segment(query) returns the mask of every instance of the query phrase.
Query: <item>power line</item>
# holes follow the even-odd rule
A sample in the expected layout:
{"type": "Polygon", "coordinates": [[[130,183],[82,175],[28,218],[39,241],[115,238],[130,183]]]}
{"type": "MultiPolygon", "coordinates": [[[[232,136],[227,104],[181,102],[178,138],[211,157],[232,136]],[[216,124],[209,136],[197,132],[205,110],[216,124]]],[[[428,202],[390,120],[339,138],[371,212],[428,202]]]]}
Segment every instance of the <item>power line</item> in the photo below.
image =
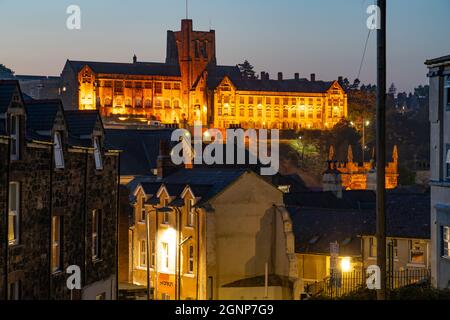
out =
{"type": "Polygon", "coordinates": [[[362,69],[364,63],[365,57],[367,50],[368,44],[372,30],[370,28],[366,39],[366,40],[362,57],[359,69],[358,74],[356,79],[360,79],[360,77],[362,69]]]}

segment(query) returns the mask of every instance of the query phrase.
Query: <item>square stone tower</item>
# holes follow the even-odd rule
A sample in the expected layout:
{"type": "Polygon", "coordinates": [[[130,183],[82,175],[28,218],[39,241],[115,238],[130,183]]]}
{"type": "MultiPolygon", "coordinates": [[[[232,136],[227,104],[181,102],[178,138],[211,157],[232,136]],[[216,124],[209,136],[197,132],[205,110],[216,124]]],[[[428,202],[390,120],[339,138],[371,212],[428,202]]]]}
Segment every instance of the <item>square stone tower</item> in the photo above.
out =
{"type": "Polygon", "coordinates": [[[188,118],[193,119],[192,115],[200,109],[204,103],[204,97],[196,97],[195,94],[190,94],[193,85],[199,81],[208,65],[216,65],[215,30],[205,31],[193,31],[193,21],[189,19],[183,19],[181,23],[181,31],[174,32],[169,30],[167,33],[167,46],[166,63],[171,64],[179,64],[182,77],[183,104],[188,107],[190,115],[188,118]]]}

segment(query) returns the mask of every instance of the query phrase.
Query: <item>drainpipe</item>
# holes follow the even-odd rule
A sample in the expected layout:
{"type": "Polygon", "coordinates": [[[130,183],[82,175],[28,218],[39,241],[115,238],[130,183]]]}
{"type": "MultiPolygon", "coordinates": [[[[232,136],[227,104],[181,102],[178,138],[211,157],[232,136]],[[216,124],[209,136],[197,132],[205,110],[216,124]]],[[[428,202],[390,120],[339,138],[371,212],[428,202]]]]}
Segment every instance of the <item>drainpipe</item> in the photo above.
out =
{"type": "Polygon", "coordinates": [[[83,273],[83,287],[86,286],[87,276],[86,277],[87,265],[87,254],[86,250],[87,238],[87,190],[86,185],[87,187],[88,156],[88,152],[86,149],[85,154],[84,176],[83,189],[83,197],[82,222],[83,226],[82,227],[82,237],[83,235],[82,243],[82,247],[83,253],[82,257],[83,273]]]}
{"type": "Polygon", "coordinates": [[[6,175],[6,198],[5,202],[6,206],[6,211],[5,218],[6,216],[5,227],[5,233],[4,237],[3,242],[5,246],[4,255],[5,264],[4,275],[4,300],[7,301],[8,299],[8,273],[9,245],[8,237],[9,231],[9,188],[10,178],[11,156],[11,141],[9,137],[8,138],[7,166],[6,175]]]}
{"type": "MultiPolygon", "coordinates": [[[[120,204],[120,170],[121,164],[120,157],[120,153],[118,153],[117,160],[117,184],[116,205],[116,248],[115,246],[116,256],[115,260],[116,264],[116,278],[115,280],[116,286],[115,290],[116,300],[120,299],[119,298],[119,226],[120,204]]],[[[149,245],[147,242],[147,246],[149,245]]],[[[128,233],[128,228],[127,231],[128,233]]]]}
{"type": "Polygon", "coordinates": [[[197,218],[196,225],[197,223],[197,262],[196,269],[197,267],[196,283],[196,300],[199,300],[199,276],[200,256],[200,214],[198,210],[196,208],[197,218]]]}
{"type": "Polygon", "coordinates": [[[49,301],[52,297],[52,241],[52,225],[53,203],[53,172],[54,168],[53,163],[53,159],[54,145],[52,144],[50,148],[50,156],[49,169],[50,167],[49,176],[50,180],[49,181],[49,218],[49,228],[48,249],[49,247],[48,262],[49,267],[48,270],[49,274],[48,281],[48,299],[49,301]]]}

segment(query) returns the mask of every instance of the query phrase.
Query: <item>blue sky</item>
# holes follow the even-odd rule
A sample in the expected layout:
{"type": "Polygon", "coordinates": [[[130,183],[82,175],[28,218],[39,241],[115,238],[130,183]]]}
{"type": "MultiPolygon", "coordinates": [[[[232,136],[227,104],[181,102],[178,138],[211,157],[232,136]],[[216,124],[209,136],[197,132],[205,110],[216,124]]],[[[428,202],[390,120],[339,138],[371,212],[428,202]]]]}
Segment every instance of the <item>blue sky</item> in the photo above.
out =
{"type": "MultiPolygon", "coordinates": [[[[295,71],[306,77],[315,71],[318,79],[328,80],[335,79],[340,75],[353,79],[357,75],[367,33],[366,22],[366,9],[374,0],[189,0],[189,18],[194,19],[194,29],[207,30],[211,27],[216,30],[217,56],[219,63],[235,65],[248,58],[257,71],[268,71],[274,78],[279,70],[284,72],[286,77],[293,77],[295,71]]],[[[0,0],[0,62],[13,69],[18,74],[35,74],[56,75],[61,72],[66,59],[129,62],[135,52],[140,61],[165,61],[166,30],[178,30],[185,15],[185,0],[126,0],[39,0],[0,0]],[[82,30],[70,31],[64,26],[67,18],[66,9],[71,4],[80,5],[82,12],[82,30]]],[[[399,90],[411,90],[415,85],[427,83],[426,70],[423,63],[426,59],[450,54],[450,36],[450,0],[388,0],[388,72],[389,82],[395,82],[399,90]]],[[[361,81],[375,83],[375,33],[372,33],[365,62],[361,74],[361,81]]]]}

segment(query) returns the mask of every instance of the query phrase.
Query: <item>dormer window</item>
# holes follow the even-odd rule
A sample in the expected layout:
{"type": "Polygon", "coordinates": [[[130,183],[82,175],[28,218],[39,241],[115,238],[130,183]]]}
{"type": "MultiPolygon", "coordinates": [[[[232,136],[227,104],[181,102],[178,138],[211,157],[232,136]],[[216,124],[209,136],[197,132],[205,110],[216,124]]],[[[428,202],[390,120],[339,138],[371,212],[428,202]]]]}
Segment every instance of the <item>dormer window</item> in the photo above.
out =
{"type": "Polygon", "coordinates": [[[98,137],[94,137],[94,155],[96,170],[101,170],[103,169],[103,165],[101,151],[99,139],[98,137]]]}
{"type": "Polygon", "coordinates": [[[54,152],[55,168],[58,169],[64,169],[64,158],[62,142],[61,136],[60,132],[55,132],[54,135],[54,152]]]}
{"type": "Polygon", "coordinates": [[[10,156],[12,161],[15,161],[20,159],[20,116],[16,115],[12,115],[10,119],[10,133],[11,145],[10,156]]]}

